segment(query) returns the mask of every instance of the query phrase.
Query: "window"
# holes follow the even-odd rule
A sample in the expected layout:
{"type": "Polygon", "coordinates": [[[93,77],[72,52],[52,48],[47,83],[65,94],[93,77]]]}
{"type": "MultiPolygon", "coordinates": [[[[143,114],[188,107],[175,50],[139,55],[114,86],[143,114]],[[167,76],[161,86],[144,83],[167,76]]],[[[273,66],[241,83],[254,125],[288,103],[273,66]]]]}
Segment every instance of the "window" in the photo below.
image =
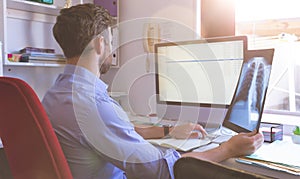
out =
{"type": "Polygon", "coordinates": [[[275,51],[271,76],[270,82],[265,105],[265,111],[283,113],[300,114],[300,38],[300,0],[235,0],[235,35],[248,35],[248,49],[255,49],[274,48],[275,51]]]}

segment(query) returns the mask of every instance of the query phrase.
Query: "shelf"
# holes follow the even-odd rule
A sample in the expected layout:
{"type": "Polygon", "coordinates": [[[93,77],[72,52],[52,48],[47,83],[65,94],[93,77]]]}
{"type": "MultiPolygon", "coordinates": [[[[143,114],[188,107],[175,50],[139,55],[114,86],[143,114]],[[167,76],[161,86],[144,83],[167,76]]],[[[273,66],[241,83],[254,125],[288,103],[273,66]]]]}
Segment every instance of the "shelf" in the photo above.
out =
{"type": "MultiPolygon", "coordinates": [[[[64,67],[65,65],[66,64],[52,63],[37,63],[21,62],[13,62],[5,61],[4,64],[4,66],[27,66],[42,67],[64,67]]],[[[119,95],[121,96],[125,94],[118,93],[120,94],[115,93],[112,95],[119,95]]],[[[117,66],[111,66],[111,68],[120,68],[117,66]]]]}
{"type": "Polygon", "coordinates": [[[20,62],[13,62],[5,61],[4,66],[20,66],[27,67],[25,66],[30,67],[64,67],[65,65],[66,64],[50,63],[36,63],[20,62]]]}
{"type": "Polygon", "coordinates": [[[56,6],[55,5],[51,5],[40,3],[30,1],[18,0],[8,0],[7,3],[7,8],[19,10],[31,12],[40,13],[44,14],[55,15],[55,16],[59,14],[60,9],[56,6]]]}

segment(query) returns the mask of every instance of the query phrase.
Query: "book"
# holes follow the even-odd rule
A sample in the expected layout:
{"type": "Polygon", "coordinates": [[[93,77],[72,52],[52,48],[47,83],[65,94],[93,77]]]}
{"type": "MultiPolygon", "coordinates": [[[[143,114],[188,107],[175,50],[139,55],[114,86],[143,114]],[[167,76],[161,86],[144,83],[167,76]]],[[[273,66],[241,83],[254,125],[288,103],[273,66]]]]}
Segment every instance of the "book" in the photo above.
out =
{"type": "Polygon", "coordinates": [[[24,62],[26,61],[21,61],[19,62],[30,63],[36,63],[51,64],[66,64],[66,61],[58,60],[59,61],[47,60],[27,60],[29,61],[24,62]]]}
{"type": "Polygon", "coordinates": [[[41,63],[48,64],[46,63],[57,64],[66,64],[66,58],[61,54],[57,54],[38,52],[32,52],[23,54],[15,53],[11,53],[7,54],[7,59],[12,62],[20,62],[37,63],[41,63]]]}
{"type": "Polygon", "coordinates": [[[22,54],[9,53],[8,55],[7,53],[7,59],[12,62],[19,62],[22,55],[22,54]]]}
{"type": "Polygon", "coordinates": [[[66,59],[62,57],[64,56],[58,55],[53,54],[48,56],[38,55],[34,55],[22,54],[22,56],[20,58],[20,62],[24,62],[39,63],[65,63],[66,61],[66,59]]]}
{"type": "Polygon", "coordinates": [[[18,52],[23,53],[27,53],[36,52],[51,53],[55,53],[55,50],[54,49],[44,48],[30,47],[26,47],[22,49],[18,52]]]}
{"type": "Polygon", "coordinates": [[[49,53],[39,52],[30,52],[28,53],[22,53],[23,56],[39,57],[43,57],[54,58],[64,58],[66,57],[62,54],[49,53]]]}
{"type": "Polygon", "coordinates": [[[194,149],[202,146],[207,145],[211,143],[211,140],[209,139],[179,139],[171,138],[168,138],[164,139],[152,139],[146,140],[152,144],[160,146],[169,148],[173,148],[177,150],[185,152],[190,151],[194,149]]]}

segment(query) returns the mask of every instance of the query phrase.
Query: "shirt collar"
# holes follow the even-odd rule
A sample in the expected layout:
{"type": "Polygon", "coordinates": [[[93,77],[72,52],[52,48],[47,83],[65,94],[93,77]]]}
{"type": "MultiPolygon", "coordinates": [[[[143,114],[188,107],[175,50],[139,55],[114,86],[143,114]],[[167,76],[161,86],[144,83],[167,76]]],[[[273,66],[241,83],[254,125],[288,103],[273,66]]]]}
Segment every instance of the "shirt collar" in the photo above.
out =
{"type": "Polygon", "coordinates": [[[80,66],[73,65],[67,64],[64,69],[64,73],[67,74],[71,74],[75,76],[76,77],[76,81],[83,81],[87,82],[91,85],[96,85],[98,89],[103,89],[107,90],[108,86],[107,84],[106,84],[94,74],[85,68],[80,66]]]}

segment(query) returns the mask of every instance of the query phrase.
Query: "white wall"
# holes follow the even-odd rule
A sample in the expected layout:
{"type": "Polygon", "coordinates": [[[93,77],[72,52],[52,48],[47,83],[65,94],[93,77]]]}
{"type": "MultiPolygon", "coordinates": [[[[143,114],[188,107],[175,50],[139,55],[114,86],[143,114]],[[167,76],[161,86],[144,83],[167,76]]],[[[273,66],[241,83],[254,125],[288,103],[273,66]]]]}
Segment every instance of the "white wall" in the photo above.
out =
{"type": "Polygon", "coordinates": [[[155,112],[154,106],[155,102],[154,65],[154,58],[153,54],[149,54],[148,58],[150,59],[150,69],[147,73],[146,66],[146,62],[147,54],[143,46],[144,32],[144,25],[147,23],[158,23],[160,27],[160,36],[163,41],[178,41],[191,39],[195,39],[198,35],[195,31],[196,27],[196,10],[197,0],[191,0],[187,1],[179,0],[127,0],[125,1],[119,0],[120,39],[119,54],[121,66],[119,69],[111,69],[109,73],[102,76],[103,80],[110,84],[110,89],[113,91],[120,91],[125,92],[129,95],[128,99],[124,98],[121,103],[125,109],[141,114],[147,114],[151,112],[155,112]]]}

